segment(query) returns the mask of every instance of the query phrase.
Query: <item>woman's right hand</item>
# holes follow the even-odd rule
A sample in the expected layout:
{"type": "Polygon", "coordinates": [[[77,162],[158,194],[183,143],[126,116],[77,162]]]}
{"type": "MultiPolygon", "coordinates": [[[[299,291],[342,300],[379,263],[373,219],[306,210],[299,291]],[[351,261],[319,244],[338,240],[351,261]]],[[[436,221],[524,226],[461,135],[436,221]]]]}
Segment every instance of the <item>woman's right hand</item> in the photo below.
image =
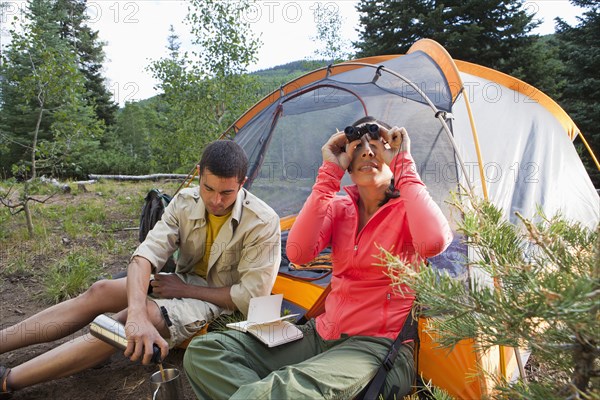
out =
{"type": "Polygon", "coordinates": [[[346,170],[350,164],[351,160],[351,154],[347,154],[349,150],[347,145],[348,143],[345,133],[338,131],[332,135],[322,148],[323,161],[328,161],[339,165],[342,169],[346,170]]]}

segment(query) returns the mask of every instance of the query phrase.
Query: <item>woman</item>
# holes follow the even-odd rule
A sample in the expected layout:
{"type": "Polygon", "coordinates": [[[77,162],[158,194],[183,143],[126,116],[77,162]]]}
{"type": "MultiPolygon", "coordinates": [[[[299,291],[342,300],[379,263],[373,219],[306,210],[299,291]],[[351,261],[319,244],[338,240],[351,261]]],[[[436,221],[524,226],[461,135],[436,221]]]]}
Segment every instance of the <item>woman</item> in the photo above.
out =
{"type": "MultiPolygon", "coordinates": [[[[199,398],[353,398],[364,388],[375,374],[410,312],[414,299],[409,290],[394,291],[381,259],[382,248],[411,263],[441,253],[451,242],[451,230],[439,207],[432,200],[418,175],[410,153],[410,142],[405,128],[391,127],[370,117],[366,117],[353,124],[357,132],[368,132],[349,143],[344,132],[335,133],[322,148],[323,162],[313,189],[289,234],[286,251],[290,261],[301,264],[310,261],[326,247],[331,245],[333,270],[330,293],[326,300],[324,313],[301,327],[305,336],[301,340],[273,348],[266,348],[249,335],[227,333],[195,340],[186,353],[186,371],[199,398]],[[340,181],[347,169],[354,184],[346,189],[348,196],[335,196],[340,188],[340,181]],[[376,124],[379,130],[364,129],[369,124],[376,124]]],[[[383,392],[384,398],[393,390],[399,397],[409,392],[414,378],[413,351],[411,342],[402,346],[393,368],[388,373],[383,392]]]]}

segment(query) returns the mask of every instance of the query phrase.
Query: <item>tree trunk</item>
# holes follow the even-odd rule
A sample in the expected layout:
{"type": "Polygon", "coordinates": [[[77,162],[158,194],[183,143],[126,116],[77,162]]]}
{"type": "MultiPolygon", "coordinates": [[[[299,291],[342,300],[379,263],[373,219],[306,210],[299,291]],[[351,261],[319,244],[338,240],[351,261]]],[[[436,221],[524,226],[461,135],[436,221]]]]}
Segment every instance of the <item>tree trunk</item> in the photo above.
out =
{"type": "Polygon", "coordinates": [[[597,345],[594,340],[587,340],[578,335],[577,334],[576,343],[576,348],[573,359],[575,368],[574,369],[572,379],[572,383],[577,389],[583,393],[589,393],[589,384],[591,379],[594,375],[595,367],[595,363],[597,356],[597,351],[596,347],[597,345]]]}
{"type": "Polygon", "coordinates": [[[31,171],[32,175],[31,177],[32,179],[36,178],[36,155],[37,141],[40,127],[43,114],[44,101],[41,92],[38,97],[40,105],[40,109],[37,120],[34,135],[32,146],[32,167],[31,171]]]}
{"type": "Polygon", "coordinates": [[[29,201],[26,197],[23,204],[23,208],[25,215],[27,228],[30,240],[32,237],[33,239],[34,233],[32,219],[30,210],[29,205],[29,201]]]}

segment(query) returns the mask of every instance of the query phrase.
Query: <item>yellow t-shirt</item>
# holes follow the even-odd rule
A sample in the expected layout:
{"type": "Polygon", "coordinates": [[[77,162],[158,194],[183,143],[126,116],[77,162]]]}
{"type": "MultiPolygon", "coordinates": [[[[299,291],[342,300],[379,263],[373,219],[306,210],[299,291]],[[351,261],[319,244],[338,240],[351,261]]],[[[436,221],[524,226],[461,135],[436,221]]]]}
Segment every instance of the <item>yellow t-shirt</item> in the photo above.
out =
{"type": "Polygon", "coordinates": [[[205,278],[206,278],[208,266],[212,246],[221,228],[224,224],[231,216],[231,210],[228,214],[221,216],[217,216],[207,213],[207,221],[206,238],[205,251],[203,257],[199,263],[195,267],[195,273],[205,278]]]}

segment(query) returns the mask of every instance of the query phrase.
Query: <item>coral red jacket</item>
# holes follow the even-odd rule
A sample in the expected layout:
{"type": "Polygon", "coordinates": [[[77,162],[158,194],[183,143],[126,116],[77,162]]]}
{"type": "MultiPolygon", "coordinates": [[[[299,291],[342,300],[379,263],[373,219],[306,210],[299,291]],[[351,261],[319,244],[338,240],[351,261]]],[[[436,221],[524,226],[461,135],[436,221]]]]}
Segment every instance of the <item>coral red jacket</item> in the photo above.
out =
{"type": "Polygon", "coordinates": [[[411,262],[439,254],[451,243],[452,235],[448,222],[437,205],[431,198],[417,173],[411,155],[406,152],[400,152],[393,161],[392,171],[402,171],[396,174],[396,186],[400,191],[400,197],[389,201],[378,210],[358,233],[358,190],[355,185],[344,187],[349,196],[336,196],[344,170],[334,163],[326,162],[320,167],[316,182],[310,195],[297,218],[289,234],[286,251],[290,261],[300,264],[309,262],[327,246],[331,244],[333,271],[331,282],[331,291],[326,300],[324,313],[317,317],[317,330],[320,336],[327,340],[339,338],[341,334],[396,338],[412,306],[414,298],[409,291],[402,295],[392,289],[386,266],[382,265],[379,246],[411,262]]]}

